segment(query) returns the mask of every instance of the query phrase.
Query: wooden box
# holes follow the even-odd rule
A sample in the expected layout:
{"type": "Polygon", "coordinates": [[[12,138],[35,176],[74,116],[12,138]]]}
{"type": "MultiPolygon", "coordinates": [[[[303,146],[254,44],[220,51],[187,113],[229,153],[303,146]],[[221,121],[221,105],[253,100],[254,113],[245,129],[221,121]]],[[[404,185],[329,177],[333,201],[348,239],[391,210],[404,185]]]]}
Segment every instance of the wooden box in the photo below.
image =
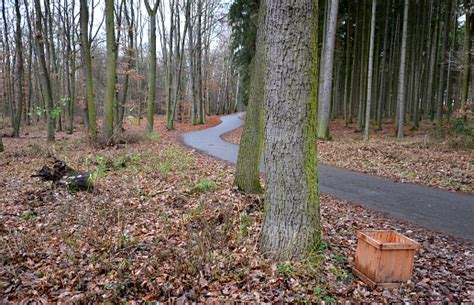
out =
{"type": "Polygon", "coordinates": [[[372,287],[382,287],[386,288],[398,286],[401,283],[406,282],[411,279],[413,268],[415,251],[420,248],[420,244],[394,231],[361,231],[357,234],[358,240],[353,269],[353,273],[361,279],[368,285],[372,287]]]}

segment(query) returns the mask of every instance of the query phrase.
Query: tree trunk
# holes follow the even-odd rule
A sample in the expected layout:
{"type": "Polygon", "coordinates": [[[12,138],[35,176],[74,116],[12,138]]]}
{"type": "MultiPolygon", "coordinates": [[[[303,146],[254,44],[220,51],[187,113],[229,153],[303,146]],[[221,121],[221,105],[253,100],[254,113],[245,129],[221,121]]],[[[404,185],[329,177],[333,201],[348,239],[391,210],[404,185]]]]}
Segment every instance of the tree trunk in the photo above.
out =
{"type": "Polygon", "coordinates": [[[408,14],[409,0],[405,0],[404,8],[403,23],[401,48],[400,61],[399,75],[398,82],[398,89],[397,102],[399,111],[398,120],[398,138],[402,139],[404,135],[404,115],[405,93],[405,68],[406,54],[407,34],[408,18],[408,14]]]}
{"type": "Polygon", "coordinates": [[[392,1],[389,1],[386,8],[385,15],[384,38],[382,50],[383,57],[379,67],[380,79],[380,86],[379,95],[377,99],[376,131],[382,130],[382,118],[383,100],[386,95],[385,93],[386,89],[386,68],[388,52],[388,34],[390,14],[390,8],[392,4],[392,1]]]}
{"type": "Polygon", "coordinates": [[[273,0],[266,3],[265,34],[267,50],[266,56],[268,67],[265,88],[265,162],[266,186],[265,215],[260,242],[260,251],[279,261],[304,258],[317,247],[321,237],[316,158],[316,125],[318,89],[317,32],[318,1],[306,0],[295,1],[273,0]]]}
{"type": "MultiPolygon", "coordinates": [[[[470,11],[470,7],[469,0],[464,0],[465,18],[465,23],[464,28],[465,28],[464,51],[464,55],[463,70],[461,92],[461,110],[465,112],[469,93],[469,87],[471,72],[471,54],[472,50],[471,45],[471,30],[472,14],[470,11]]],[[[467,116],[464,114],[463,116],[465,121],[467,120],[467,116]]]]}
{"type": "Polygon", "coordinates": [[[261,193],[260,176],[260,170],[261,154],[263,147],[263,109],[265,78],[265,64],[264,60],[265,52],[264,21],[265,5],[263,0],[260,4],[259,11],[257,36],[256,41],[256,51],[251,66],[251,73],[249,99],[246,114],[246,119],[240,143],[234,183],[239,189],[247,193],[261,193]]]}
{"type": "Polygon", "coordinates": [[[327,31],[325,36],[324,47],[322,54],[323,60],[321,84],[319,90],[318,125],[318,138],[323,139],[329,139],[329,120],[332,96],[333,70],[336,30],[339,0],[329,1],[329,13],[327,14],[328,18],[326,21],[327,25],[327,31]]]}
{"type": "Polygon", "coordinates": [[[445,74],[445,66],[444,68],[445,63],[447,50],[448,46],[449,32],[449,23],[451,15],[451,7],[452,9],[451,1],[446,1],[447,10],[443,27],[443,39],[439,59],[438,61],[440,66],[440,70],[438,88],[437,102],[436,109],[436,118],[437,124],[441,123],[443,112],[444,96],[446,79],[445,74]]]}
{"type": "Polygon", "coordinates": [[[90,43],[88,30],[89,22],[89,13],[87,4],[87,0],[80,0],[80,25],[81,47],[82,56],[84,73],[86,80],[87,108],[87,119],[90,139],[95,140],[97,136],[96,117],[94,98],[94,89],[92,71],[92,65],[90,43]]]}
{"type": "Polygon", "coordinates": [[[198,16],[197,27],[197,45],[196,54],[197,58],[196,63],[197,67],[197,92],[198,102],[199,124],[205,124],[205,116],[203,98],[202,90],[203,86],[202,71],[202,31],[203,33],[202,24],[202,0],[197,0],[197,12],[198,16]]]}
{"type": "Polygon", "coordinates": [[[150,19],[149,24],[149,70],[148,85],[147,108],[147,133],[153,133],[154,106],[156,93],[156,15],[158,7],[160,1],[158,0],[155,2],[153,8],[150,7],[148,0],[145,0],[145,5],[150,19]]]}
{"type": "Polygon", "coordinates": [[[106,20],[106,39],[107,49],[106,72],[106,82],[104,106],[103,139],[106,144],[108,144],[112,141],[113,131],[113,108],[115,95],[116,75],[116,56],[117,48],[115,38],[114,13],[114,0],[106,0],[105,10],[106,20]]]}
{"type": "Polygon", "coordinates": [[[42,24],[43,20],[41,8],[40,0],[35,0],[36,20],[35,22],[36,26],[36,34],[35,41],[36,45],[37,53],[40,69],[40,79],[43,89],[43,96],[45,108],[45,112],[48,128],[48,141],[50,142],[54,141],[55,136],[54,133],[54,120],[51,115],[52,105],[52,94],[51,83],[47,65],[45,57],[43,25],[42,24]]]}
{"type": "Polygon", "coordinates": [[[372,89],[373,67],[374,43],[375,29],[376,5],[376,0],[372,0],[372,11],[371,24],[369,54],[368,70],[367,87],[367,95],[366,110],[365,125],[364,139],[367,143],[369,139],[370,119],[371,108],[372,94],[372,89]]]}
{"type": "Polygon", "coordinates": [[[23,60],[23,52],[22,33],[21,20],[20,5],[19,0],[15,0],[16,26],[15,40],[16,52],[16,64],[17,68],[16,73],[17,79],[16,83],[17,99],[17,103],[14,123],[13,130],[13,137],[19,138],[21,120],[21,116],[23,111],[23,98],[24,100],[23,83],[24,79],[23,78],[24,73],[23,60]]]}

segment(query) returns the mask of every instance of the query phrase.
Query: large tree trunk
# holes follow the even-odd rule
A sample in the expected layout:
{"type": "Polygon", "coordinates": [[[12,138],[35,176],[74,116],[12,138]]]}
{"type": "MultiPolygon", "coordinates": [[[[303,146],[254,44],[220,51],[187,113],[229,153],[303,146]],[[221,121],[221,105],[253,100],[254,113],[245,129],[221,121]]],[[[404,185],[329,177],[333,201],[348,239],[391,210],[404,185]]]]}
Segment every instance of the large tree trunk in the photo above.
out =
{"type": "Polygon", "coordinates": [[[19,137],[20,127],[21,121],[21,117],[23,110],[23,77],[24,73],[23,60],[23,52],[22,33],[21,20],[20,5],[19,0],[15,0],[16,24],[15,42],[16,50],[16,64],[17,68],[16,72],[17,79],[16,83],[17,99],[17,104],[13,128],[13,137],[19,137]]]}
{"type": "Polygon", "coordinates": [[[382,130],[382,118],[383,100],[386,96],[385,91],[386,93],[386,69],[388,53],[388,42],[389,34],[388,36],[390,7],[392,6],[392,0],[390,0],[388,4],[386,4],[385,18],[384,33],[384,37],[382,51],[383,56],[379,67],[380,81],[380,86],[379,95],[377,99],[376,131],[382,130]]]}
{"type": "Polygon", "coordinates": [[[316,155],[316,124],[318,89],[317,31],[318,1],[308,0],[291,1],[279,0],[267,1],[265,8],[265,34],[267,49],[266,58],[268,62],[265,89],[265,163],[266,185],[265,216],[260,243],[260,251],[277,260],[287,260],[304,258],[320,242],[320,220],[316,155]]]}
{"type": "Polygon", "coordinates": [[[48,141],[50,142],[54,141],[55,136],[54,133],[54,120],[51,115],[52,105],[52,94],[51,83],[47,65],[46,63],[44,47],[44,34],[42,22],[43,22],[40,0],[35,0],[36,20],[35,22],[36,26],[36,35],[35,39],[37,55],[39,63],[40,69],[40,78],[43,94],[44,103],[45,107],[45,112],[48,128],[48,141]]]}
{"type": "Polygon", "coordinates": [[[404,116],[405,110],[404,112],[405,96],[405,70],[406,54],[407,34],[408,18],[408,14],[409,0],[405,0],[404,9],[403,21],[401,53],[400,56],[400,66],[399,70],[398,89],[397,102],[399,111],[398,120],[398,138],[402,139],[404,135],[404,116]]]}
{"type": "Polygon", "coordinates": [[[203,86],[202,71],[202,31],[203,33],[202,24],[202,17],[203,9],[202,0],[197,0],[197,14],[198,19],[197,23],[197,45],[196,54],[197,58],[196,62],[197,76],[197,88],[198,106],[199,120],[199,124],[205,124],[205,117],[203,95],[202,90],[203,86]]]}
{"type": "MultiPolygon", "coordinates": [[[[191,104],[191,121],[192,125],[196,125],[197,109],[196,83],[195,76],[195,57],[194,46],[193,29],[193,25],[190,21],[188,32],[188,37],[189,71],[190,92],[191,104]]],[[[189,14],[188,18],[191,19],[191,10],[189,10],[189,14]]]]}
{"type": "Polygon", "coordinates": [[[322,60],[323,64],[322,69],[322,76],[319,90],[318,129],[318,138],[325,139],[329,139],[329,119],[331,106],[333,75],[333,68],[335,43],[337,19],[339,0],[329,1],[329,12],[327,15],[326,25],[327,31],[325,34],[324,48],[322,54],[322,60]]]}
{"type": "Polygon", "coordinates": [[[106,34],[107,50],[106,73],[106,83],[104,107],[104,125],[103,136],[104,142],[108,144],[112,140],[113,132],[113,108],[115,95],[116,75],[116,56],[117,48],[115,38],[114,13],[114,0],[106,0],[105,12],[106,16],[106,34]]]}
{"type": "Polygon", "coordinates": [[[251,70],[249,99],[246,114],[246,119],[240,143],[234,183],[237,187],[247,193],[261,193],[260,176],[260,168],[261,154],[263,146],[263,112],[265,65],[264,58],[265,54],[264,21],[264,15],[265,9],[264,4],[264,0],[260,3],[255,55],[252,61],[251,70]]]}
{"type": "Polygon", "coordinates": [[[81,49],[83,64],[84,73],[86,80],[87,109],[87,120],[89,131],[89,137],[95,141],[97,134],[95,105],[94,100],[94,91],[92,71],[92,65],[90,43],[88,30],[89,22],[89,13],[87,4],[87,0],[80,0],[80,27],[81,45],[81,49]]]}
{"type": "MultiPolygon", "coordinates": [[[[461,93],[461,110],[466,110],[466,104],[468,99],[469,91],[469,87],[471,71],[471,51],[472,53],[471,42],[472,38],[471,37],[472,25],[471,25],[473,17],[470,11],[470,7],[469,0],[464,0],[465,18],[465,29],[464,52],[464,57],[462,82],[461,93]]],[[[465,121],[467,117],[465,114],[464,119],[465,121]]]]}
{"type": "Polygon", "coordinates": [[[371,108],[372,94],[373,69],[373,65],[374,45],[375,28],[376,6],[376,0],[372,0],[371,28],[370,35],[369,58],[368,67],[367,90],[367,97],[366,108],[365,125],[364,139],[367,143],[369,139],[370,119],[371,108]]]}
{"type": "Polygon", "coordinates": [[[451,7],[452,9],[451,1],[447,1],[446,4],[447,8],[447,12],[445,14],[445,18],[443,26],[443,39],[440,53],[438,61],[440,66],[439,80],[438,87],[437,101],[436,110],[436,120],[439,125],[442,119],[443,111],[444,97],[446,78],[445,74],[446,70],[444,66],[445,64],[447,51],[448,47],[449,31],[449,23],[451,16],[451,7]]]}
{"type": "Polygon", "coordinates": [[[154,107],[156,92],[156,15],[157,11],[160,1],[158,0],[155,2],[153,8],[149,6],[149,1],[145,0],[145,5],[150,19],[149,24],[149,68],[148,85],[147,108],[147,132],[152,133],[153,131],[154,107]]]}

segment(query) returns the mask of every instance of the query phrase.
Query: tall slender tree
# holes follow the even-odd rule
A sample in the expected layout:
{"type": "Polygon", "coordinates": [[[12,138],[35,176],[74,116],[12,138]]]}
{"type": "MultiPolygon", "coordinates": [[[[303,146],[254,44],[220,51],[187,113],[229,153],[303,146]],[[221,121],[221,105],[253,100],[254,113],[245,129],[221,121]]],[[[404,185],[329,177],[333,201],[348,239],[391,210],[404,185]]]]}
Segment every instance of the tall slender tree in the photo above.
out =
{"type": "Polygon", "coordinates": [[[150,20],[149,21],[149,69],[148,84],[147,107],[147,130],[149,133],[153,132],[154,105],[155,101],[156,91],[156,14],[161,0],[156,0],[153,5],[153,7],[151,7],[148,0],[145,0],[145,4],[148,15],[150,20]]]}
{"type": "Polygon", "coordinates": [[[13,137],[19,137],[20,130],[21,118],[23,110],[24,94],[23,88],[24,74],[23,47],[22,36],[21,16],[20,9],[20,4],[19,0],[15,0],[16,27],[15,38],[16,64],[16,74],[17,78],[16,83],[17,103],[13,129],[13,137]]]}
{"type": "Polygon", "coordinates": [[[80,26],[81,48],[83,68],[86,81],[87,110],[88,112],[88,121],[89,137],[93,140],[97,138],[96,116],[94,97],[94,88],[92,70],[91,48],[90,44],[89,31],[89,10],[87,0],[80,0],[80,26]]]}
{"type": "Polygon", "coordinates": [[[334,55],[336,35],[337,17],[338,14],[339,0],[331,0],[333,1],[328,1],[329,7],[327,8],[329,11],[327,15],[326,26],[327,31],[325,32],[323,45],[322,58],[322,73],[321,82],[319,90],[318,125],[318,138],[323,139],[329,139],[329,119],[331,107],[332,94],[333,74],[334,55]]]}
{"type": "MultiPolygon", "coordinates": [[[[469,88],[472,66],[471,68],[472,38],[472,33],[473,14],[471,11],[471,5],[469,0],[464,0],[465,19],[464,30],[465,28],[464,49],[463,74],[462,78],[461,97],[461,109],[466,111],[466,103],[468,98],[469,92],[469,88]]],[[[464,121],[468,117],[464,115],[464,121]]]]}
{"type": "Polygon", "coordinates": [[[293,1],[273,0],[265,2],[265,31],[267,67],[267,74],[265,84],[265,164],[266,186],[265,215],[260,242],[260,251],[278,260],[299,259],[305,257],[320,241],[320,220],[316,155],[316,125],[318,90],[317,22],[318,10],[318,1],[308,0],[293,1]]]}
{"type": "Polygon", "coordinates": [[[370,119],[372,95],[373,70],[374,52],[375,23],[376,11],[376,7],[377,5],[376,0],[372,0],[371,26],[369,48],[368,76],[367,81],[367,96],[366,107],[365,126],[364,139],[367,143],[369,139],[370,119]]]}
{"type": "Polygon", "coordinates": [[[114,0],[106,0],[105,5],[106,27],[107,58],[106,65],[106,87],[104,105],[104,118],[103,125],[104,123],[103,138],[104,142],[108,144],[112,141],[113,131],[113,110],[116,86],[116,58],[117,47],[115,38],[114,5],[114,0]]]}
{"type": "Polygon", "coordinates": [[[398,93],[397,97],[398,113],[398,138],[401,139],[404,137],[404,117],[405,112],[404,108],[405,104],[405,76],[406,54],[407,34],[408,20],[409,0],[405,0],[404,7],[403,19],[402,38],[400,53],[400,64],[398,82],[398,93]]]}
{"type": "Polygon", "coordinates": [[[36,46],[37,58],[39,63],[40,71],[40,78],[45,108],[45,113],[47,122],[48,130],[48,141],[51,142],[55,140],[54,119],[51,112],[52,110],[53,97],[52,92],[50,76],[47,64],[46,65],[45,51],[44,36],[45,38],[43,27],[43,17],[40,0],[35,0],[35,8],[36,14],[35,23],[36,29],[35,42],[36,46]]]}
{"type": "Polygon", "coordinates": [[[237,187],[247,193],[257,193],[261,192],[260,177],[260,170],[261,154],[263,147],[263,112],[264,90],[265,62],[264,14],[265,10],[264,4],[265,0],[261,0],[258,17],[258,26],[256,48],[255,55],[252,61],[249,98],[246,115],[246,119],[240,143],[234,183],[237,187]]]}

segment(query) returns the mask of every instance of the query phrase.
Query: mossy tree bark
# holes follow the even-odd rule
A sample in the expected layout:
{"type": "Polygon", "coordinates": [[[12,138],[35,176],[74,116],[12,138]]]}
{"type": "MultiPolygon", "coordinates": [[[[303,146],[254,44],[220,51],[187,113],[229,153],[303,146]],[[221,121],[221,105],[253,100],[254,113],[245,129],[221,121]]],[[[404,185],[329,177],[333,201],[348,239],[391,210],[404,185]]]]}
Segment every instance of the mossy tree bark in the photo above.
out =
{"type": "Polygon", "coordinates": [[[152,134],[153,130],[154,107],[156,92],[156,27],[156,14],[161,0],[156,0],[152,8],[147,0],[145,0],[145,4],[149,17],[149,55],[149,67],[148,84],[147,107],[147,132],[152,134]]]}
{"type": "Polygon", "coordinates": [[[106,83],[104,107],[104,125],[103,136],[104,142],[108,144],[112,141],[113,131],[113,109],[115,96],[116,74],[116,56],[117,48],[115,39],[114,12],[114,0],[106,0],[105,6],[106,24],[106,40],[107,48],[106,71],[106,83]]]}
{"type": "Polygon", "coordinates": [[[92,64],[90,44],[88,29],[89,25],[89,12],[87,2],[87,0],[80,0],[80,28],[81,46],[81,50],[83,62],[83,67],[86,80],[87,109],[88,121],[88,127],[89,135],[90,139],[95,140],[97,136],[96,117],[95,105],[94,100],[94,90],[92,70],[92,64]]]}
{"type": "Polygon", "coordinates": [[[260,176],[260,168],[261,154],[263,147],[263,109],[264,91],[265,65],[264,14],[264,0],[260,3],[256,47],[255,55],[252,62],[249,98],[246,114],[246,119],[240,143],[234,183],[239,189],[247,193],[261,193],[260,176]]]}
{"type": "Polygon", "coordinates": [[[260,251],[277,260],[303,259],[320,240],[320,223],[316,155],[316,124],[318,88],[317,25],[318,1],[306,0],[295,1],[273,0],[265,3],[265,32],[267,67],[264,104],[265,110],[265,166],[266,184],[265,215],[259,247],[260,251]]]}

